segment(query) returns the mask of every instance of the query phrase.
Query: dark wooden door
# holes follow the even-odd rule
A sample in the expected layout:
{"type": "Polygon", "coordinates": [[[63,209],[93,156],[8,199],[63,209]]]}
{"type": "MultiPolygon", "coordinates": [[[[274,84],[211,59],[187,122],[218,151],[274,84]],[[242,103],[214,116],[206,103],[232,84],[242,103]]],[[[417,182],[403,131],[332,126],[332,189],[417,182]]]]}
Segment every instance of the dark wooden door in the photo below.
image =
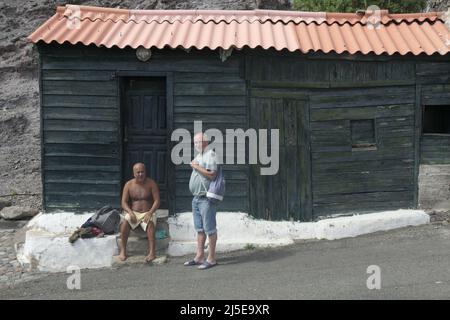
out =
{"type": "Polygon", "coordinates": [[[133,177],[132,166],[138,162],[143,162],[147,170],[147,175],[157,182],[160,188],[161,204],[160,208],[164,209],[168,209],[168,166],[170,162],[167,142],[166,93],[165,78],[134,78],[125,80],[124,137],[124,178],[126,182],[133,177]]]}
{"type": "MultiPolygon", "coordinates": [[[[279,172],[274,175],[260,175],[260,165],[250,165],[250,202],[252,214],[259,218],[271,220],[293,220],[310,221],[312,216],[311,169],[309,132],[308,128],[309,116],[307,101],[293,98],[280,98],[252,97],[250,109],[250,127],[257,129],[279,129],[279,172]]],[[[270,141],[270,134],[267,139],[270,141]]]]}

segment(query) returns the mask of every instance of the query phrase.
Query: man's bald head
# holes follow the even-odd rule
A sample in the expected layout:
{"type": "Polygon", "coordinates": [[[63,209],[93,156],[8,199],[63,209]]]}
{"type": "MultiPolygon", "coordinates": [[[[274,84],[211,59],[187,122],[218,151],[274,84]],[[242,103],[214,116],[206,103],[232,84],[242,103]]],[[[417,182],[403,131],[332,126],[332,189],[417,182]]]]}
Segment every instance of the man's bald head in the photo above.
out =
{"type": "Polygon", "coordinates": [[[143,182],[146,178],[146,169],[145,164],[141,163],[136,163],[133,167],[133,172],[135,179],[139,182],[143,182]]]}
{"type": "Polygon", "coordinates": [[[136,163],[135,165],[134,163],[133,170],[134,171],[140,169],[146,170],[145,165],[144,163],[136,163]]]}
{"type": "Polygon", "coordinates": [[[196,134],[195,133],[194,140],[195,141],[209,141],[209,139],[207,135],[205,133],[200,132],[196,134]]]}
{"type": "Polygon", "coordinates": [[[209,137],[205,134],[200,132],[200,133],[195,134],[194,139],[194,145],[195,149],[199,152],[201,152],[208,146],[209,142],[209,137]]]}

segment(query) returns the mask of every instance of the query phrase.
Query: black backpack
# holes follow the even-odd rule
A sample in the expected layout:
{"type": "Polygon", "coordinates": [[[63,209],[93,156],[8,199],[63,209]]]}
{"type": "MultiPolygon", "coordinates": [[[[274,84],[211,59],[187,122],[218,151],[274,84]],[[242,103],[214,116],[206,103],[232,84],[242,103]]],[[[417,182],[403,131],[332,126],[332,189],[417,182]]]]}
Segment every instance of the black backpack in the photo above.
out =
{"type": "Polygon", "coordinates": [[[120,215],[119,211],[115,209],[108,205],[98,210],[90,219],[90,223],[95,226],[99,228],[106,234],[110,234],[117,233],[120,222],[120,215]]]}

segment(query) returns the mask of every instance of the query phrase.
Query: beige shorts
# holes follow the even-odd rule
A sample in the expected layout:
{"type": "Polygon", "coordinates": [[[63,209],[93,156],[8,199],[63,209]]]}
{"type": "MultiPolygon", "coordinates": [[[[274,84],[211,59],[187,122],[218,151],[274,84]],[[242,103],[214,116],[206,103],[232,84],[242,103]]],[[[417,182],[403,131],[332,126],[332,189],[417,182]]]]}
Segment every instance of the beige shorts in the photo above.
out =
{"type": "MultiPolygon", "coordinates": [[[[125,216],[125,220],[128,222],[133,230],[139,226],[146,232],[148,224],[144,222],[145,215],[149,212],[146,212],[142,213],[135,211],[132,212],[136,215],[136,223],[131,223],[131,219],[129,214],[124,212],[125,216]]],[[[156,212],[154,212],[149,222],[153,222],[154,227],[156,227],[157,221],[157,216],[156,212]]]]}

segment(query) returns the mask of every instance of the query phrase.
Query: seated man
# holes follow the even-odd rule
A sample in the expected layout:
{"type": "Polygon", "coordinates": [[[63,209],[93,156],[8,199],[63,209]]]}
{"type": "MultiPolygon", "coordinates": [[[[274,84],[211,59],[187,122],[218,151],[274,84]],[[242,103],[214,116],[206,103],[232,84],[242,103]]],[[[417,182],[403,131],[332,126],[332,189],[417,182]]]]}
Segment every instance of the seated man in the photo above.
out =
{"type": "Polygon", "coordinates": [[[122,197],[122,207],[125,214],[125,220],[121,226],[121,244],[122,242],[119,258],[122,262],[127,259],[126,247],[130,229],[134,229],[139,226],[147,233],[149,249],[148,254],[145,258],[145,262],[150,262],[156,258],[155,251],[155,232],[157,219],[155,211],[160,207],[160,199],[159,188],[156,182],[146,176],[146,171],[144,163],[136,163],[133,167],[134,178],[127,182],[124,187],[122,197]]]}

